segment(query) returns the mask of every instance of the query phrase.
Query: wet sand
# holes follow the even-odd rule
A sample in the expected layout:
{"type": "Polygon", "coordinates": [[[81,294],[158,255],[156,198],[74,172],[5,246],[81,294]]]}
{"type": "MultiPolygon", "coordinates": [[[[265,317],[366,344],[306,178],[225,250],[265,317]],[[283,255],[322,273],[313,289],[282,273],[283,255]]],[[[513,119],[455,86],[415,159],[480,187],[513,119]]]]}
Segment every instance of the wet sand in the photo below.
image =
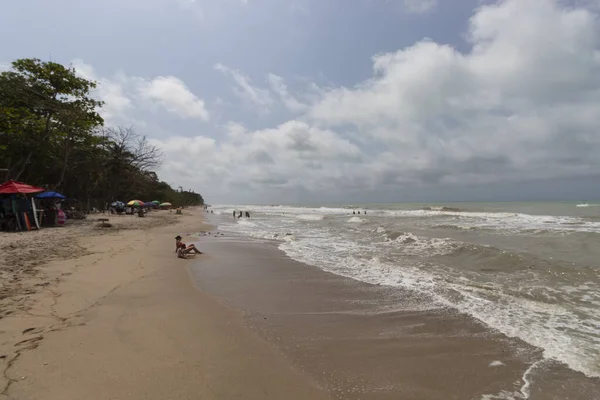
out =
{"type": "Polygon", "coordinates": [[[272,243],[232,238],[220,238],[202,242],[209,256],[190,266],[190,271],[199,288],[216,296],[229,306],[243,312],[247,323],[264,338],[276,346],[295,366],[308,375],[336,399],[432,399],[562,399],[586,400],[598,398],[600,383],[552,362],[543,361],[541,350],[492,330],[471,318],[448,309],[424,307],[424,299],[417,294],[386,287],[371,285],[328,273],[316,268],[291,260],[272,243]]]}

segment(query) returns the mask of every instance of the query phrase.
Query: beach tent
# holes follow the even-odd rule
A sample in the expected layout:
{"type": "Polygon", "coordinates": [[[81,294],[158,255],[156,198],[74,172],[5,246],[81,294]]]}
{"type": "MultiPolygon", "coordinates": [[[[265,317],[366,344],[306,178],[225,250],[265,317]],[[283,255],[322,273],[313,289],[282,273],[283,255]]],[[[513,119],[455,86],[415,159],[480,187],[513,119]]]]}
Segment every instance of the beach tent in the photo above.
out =
{"type": "Polygon", "coordinates": [[[2,208],[10,212],[14,215],[15,230],[30,230],[34,228],[40,229],[40,224],[38,220],[37,211],[33,200],[25,196],[16,196],[43,192],[45,189],[12,180],[10,180],[0,185],[0,194],[5,196],[12,195],[9,199],[2,201],[2,208]]]}
{"type": "Polygon", "coordinates": [[[48,192],[41,193],[35,196],[36,198],[41,199],[66,199],[66,196],[63,195],[57,192],[52,191],[48,191],[48,192]]]}
{"type": "Polygon", "coordinates": [[[0,194],[28,194],[42,192],[46,189],[38,187],[32,186],[21,182],[13,181],[15,180],[10,180],[0,185],[0,194]]]}

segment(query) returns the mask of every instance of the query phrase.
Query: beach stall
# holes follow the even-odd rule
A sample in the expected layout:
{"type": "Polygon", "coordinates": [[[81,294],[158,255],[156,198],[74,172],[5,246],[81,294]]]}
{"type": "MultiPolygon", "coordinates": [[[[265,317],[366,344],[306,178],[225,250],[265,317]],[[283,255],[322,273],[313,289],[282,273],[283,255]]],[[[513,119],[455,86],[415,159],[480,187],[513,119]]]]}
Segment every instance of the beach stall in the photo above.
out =
{"type": "Polygon", "coordinates": [[[51,226],[64,225],[65,220],[63,214],[61,203],[63,200],[67,200],[67,197],[60,193],[53,191],[47,191],[34,196],[38,203],[37,211],[39,223],[42,226],[51,226]]]}
{"type": "Polygon", "coordinates": [[[36,204],[31,195],[36,193],[43,192],[43,188],[38,187],[19,182],[12,180],[7,181],[7,182],[0,184],[0,230],[11,231],[19,231],[36,229],[40,229],[36,204]]]}

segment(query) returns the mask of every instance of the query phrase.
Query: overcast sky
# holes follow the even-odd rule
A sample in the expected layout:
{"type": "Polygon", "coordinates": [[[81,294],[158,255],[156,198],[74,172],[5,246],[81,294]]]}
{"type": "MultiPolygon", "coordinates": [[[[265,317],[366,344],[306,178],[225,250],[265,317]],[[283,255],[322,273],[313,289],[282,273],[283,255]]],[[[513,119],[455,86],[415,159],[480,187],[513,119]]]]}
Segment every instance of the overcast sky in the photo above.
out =
{"type": "Polygon", "coordinates": [[[201,192],[209,203],[287,203],[561,199],[590,200],[600,198],[600,69],[598,0],[264,0],[16,0],[4,2],[0,16],[0,65],[25,56],[74,65],[79,73],[100,83],[95,95],[107,102],[102,112],[107,125],[133,126],[163,150],[164,160],[158,175],[169,183],[201,192]]]}

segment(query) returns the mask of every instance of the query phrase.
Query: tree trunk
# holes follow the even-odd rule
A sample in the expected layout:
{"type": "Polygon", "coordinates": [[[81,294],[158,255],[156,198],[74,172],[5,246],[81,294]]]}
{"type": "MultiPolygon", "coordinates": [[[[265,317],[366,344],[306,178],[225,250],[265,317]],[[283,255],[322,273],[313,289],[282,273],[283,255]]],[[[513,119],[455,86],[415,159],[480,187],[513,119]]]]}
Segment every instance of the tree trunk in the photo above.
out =
{"type": "Polygon", "coordinates": [[[62,185],[63,185],[66,172],[68,165],[68,160],[70,152],[70,146],[69,143],[65,149],[65,154],[63,160],[63,164],[60,177],[58,182],[56,185],[57,189],[62,189],[62,185]]]}
{"type": "Polygon", "coordinates": [[[23,165],[20,169],[19,172],[15,175],[13,179],[15,180],[19,180],[20,176],[24,173],[27,167],[31,160],[32,155],[33,157],[33,152],[29,152],[24,162],[23,161],[23,165]]]}

